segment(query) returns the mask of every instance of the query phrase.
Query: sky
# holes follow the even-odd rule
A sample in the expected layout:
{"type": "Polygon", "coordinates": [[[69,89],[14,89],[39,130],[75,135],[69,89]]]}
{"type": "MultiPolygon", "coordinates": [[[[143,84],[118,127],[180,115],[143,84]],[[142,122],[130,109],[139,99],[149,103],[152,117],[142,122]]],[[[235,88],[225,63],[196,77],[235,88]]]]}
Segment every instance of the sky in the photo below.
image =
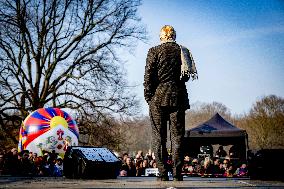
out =
{"type": "Polygon", "coordinates": [[[187,82],[187,87],[190,103],[202,102],[206,103],[219,102],[225,105],[234,114],[240,114],[247,113],[254,103],[259,100],[264,96],[272,94],[279,96],[284,97],[284,0],[165,0],[144,0],[138,11],[142,24],[147,28],[149,39],[147,43],[139,42],[135,50],[129,54],[124,54],[127,62],[125,67],[128,73],[127,79],[131,85],[136,85],[135,92],[141,103],[141,115],[148,115],[148,106],[145,101],[143,95],[143,84],[146,58],[148,49],[159,44],[159,32],[161,27],[165,25],[171,25],[175,28],[177,35],[176,42],[187,47],[191,50],[198,71],[199,79],[187,82]]]}

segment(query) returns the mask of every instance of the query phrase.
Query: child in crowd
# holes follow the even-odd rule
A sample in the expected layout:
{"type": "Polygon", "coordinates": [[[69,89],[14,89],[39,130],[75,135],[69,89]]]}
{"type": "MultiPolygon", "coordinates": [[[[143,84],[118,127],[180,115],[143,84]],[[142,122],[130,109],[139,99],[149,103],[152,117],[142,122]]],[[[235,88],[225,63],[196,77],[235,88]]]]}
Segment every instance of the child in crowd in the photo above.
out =
{"type": "Polygon", "coordinates": [[[236,176],[240,177],[244,177],[248,176],[248,172],[247,165],[246,164],[242,164],[241,167],[240,167],[237,169],[235,175],[236,173],[236,176]]]}

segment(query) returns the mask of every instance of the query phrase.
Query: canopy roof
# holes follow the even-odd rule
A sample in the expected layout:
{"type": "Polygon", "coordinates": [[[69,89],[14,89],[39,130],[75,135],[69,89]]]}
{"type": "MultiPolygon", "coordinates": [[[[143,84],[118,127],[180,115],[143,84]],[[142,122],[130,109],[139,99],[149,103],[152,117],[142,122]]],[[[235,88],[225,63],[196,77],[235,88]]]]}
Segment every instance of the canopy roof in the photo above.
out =
{"type": "Polygon", "coordinates": [[[246,135],[246,131],[238,128],[227,121],[217,113],[212,117],[212,118],[202,124],[196,127],[185,131],[185,137],[245,137],[246,135]]]}

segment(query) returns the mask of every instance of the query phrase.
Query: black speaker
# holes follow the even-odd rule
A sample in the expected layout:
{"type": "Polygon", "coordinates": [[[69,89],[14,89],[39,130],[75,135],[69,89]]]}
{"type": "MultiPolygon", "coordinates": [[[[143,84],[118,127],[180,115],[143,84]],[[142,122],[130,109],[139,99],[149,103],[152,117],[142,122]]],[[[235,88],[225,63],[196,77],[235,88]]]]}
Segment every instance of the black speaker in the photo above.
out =
{"type": "Polygon", "coordinates": [[[109,149],[101,147],[97,147],[75,146],[70,146],[66,151],[64,158],[63,164],[63,168],[64,176],[68,178],[96,178],[100,179],[107,178],[116,178],[119,173],[120,165],[121,167],[121,162],[109,149]]]}

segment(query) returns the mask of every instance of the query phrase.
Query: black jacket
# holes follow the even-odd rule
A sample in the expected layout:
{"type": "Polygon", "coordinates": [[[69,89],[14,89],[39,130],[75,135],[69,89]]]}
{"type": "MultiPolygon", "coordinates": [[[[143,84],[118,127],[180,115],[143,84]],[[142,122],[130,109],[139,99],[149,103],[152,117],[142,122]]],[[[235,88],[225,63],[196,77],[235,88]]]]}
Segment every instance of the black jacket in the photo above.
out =
{"type": "Polygon", "coordinates": [[[188,110],[189,106],[188,95],[186,90],[185,81],[180,79],[181,71],[181,51],[180,47],[177,43],[173,42],[167,42],[149,49],[147,57],[145,70],[144,81],[144,93],[145,99],[149,104],[149,102],[154,103],[159,106],[172,107],[180,107],[188,110]]]}

